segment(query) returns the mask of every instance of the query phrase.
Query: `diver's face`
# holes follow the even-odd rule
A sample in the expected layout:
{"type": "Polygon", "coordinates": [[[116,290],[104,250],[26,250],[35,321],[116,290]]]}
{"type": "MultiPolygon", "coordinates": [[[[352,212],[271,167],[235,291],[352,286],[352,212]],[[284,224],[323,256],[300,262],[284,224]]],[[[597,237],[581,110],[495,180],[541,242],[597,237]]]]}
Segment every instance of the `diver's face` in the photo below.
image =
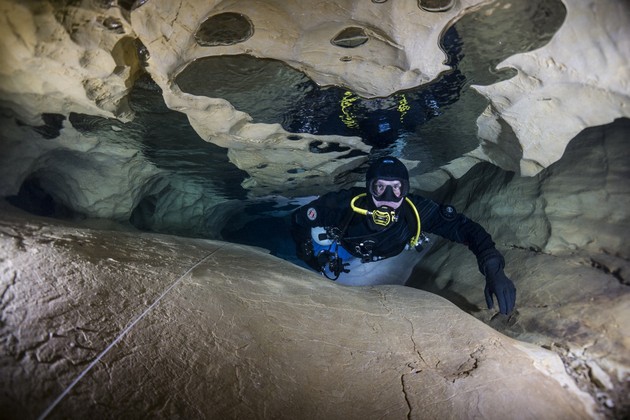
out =
{"type": "Polygon", "coordinates": [[[395,180],[382,180],[378,179],[372,183],[370,190],[374,203],[378,207],[383,206],[387,206],[394,209],[398,208],[401,204],[403,200],[403,195],[402,191],[403,187],[401,181],[395,180]]]}

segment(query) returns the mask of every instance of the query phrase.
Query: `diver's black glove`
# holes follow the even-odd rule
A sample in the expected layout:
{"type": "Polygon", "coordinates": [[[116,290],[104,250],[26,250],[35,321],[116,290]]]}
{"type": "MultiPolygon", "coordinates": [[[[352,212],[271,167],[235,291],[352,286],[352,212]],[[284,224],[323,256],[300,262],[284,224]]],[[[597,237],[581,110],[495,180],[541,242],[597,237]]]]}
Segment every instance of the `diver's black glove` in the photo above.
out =
{"type": "Polygon", "coordinates": [[[503,270],[503,262],[502,258],[491,258],[485,262],[483,271],[486,278],[486,284],[484,292],[488,309],[494,308],[493,294],[496,296],[499,306],[499,311],[503,314],[510,314],[514,308],[516,297],[516,289],[513,283],[505,274],[503,270]]]}

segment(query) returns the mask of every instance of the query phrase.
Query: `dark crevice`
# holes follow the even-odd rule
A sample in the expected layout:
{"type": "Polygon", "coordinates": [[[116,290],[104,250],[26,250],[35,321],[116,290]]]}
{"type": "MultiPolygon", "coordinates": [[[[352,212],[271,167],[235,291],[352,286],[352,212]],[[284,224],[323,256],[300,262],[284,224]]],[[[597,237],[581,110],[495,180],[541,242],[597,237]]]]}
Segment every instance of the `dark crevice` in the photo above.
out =
{"type": "Polygon", "coordinates": [[[601,271],[608,275],[612,276],[619,281],[620,284],[628,286],[630,285],[630,279],[624,278],[621,267],[613,267],[613,266],[595,258],[591,258],[590,262],[592,267],[601,271]]]}
{"type": "MultiPolygon", "coordinates": [[[[60,134],[61,129],[63,129],[63,123],[66,118],[64,115],[51,113],[45,113],[40,116],[45,124],[38,126],[33,126],[33,130],[40,134],[47,139],[52,139],[57,138],[60,134]]],[[[21,121],[17,120],[18,125],[25,126],[29,126],[26,124],[21,121]]]]}
{"type": "Polygon", "coordinates": [[[25,180],[22,184],[17,195],[9,196],[5,198],[9,203],[23,210],[39,216],[62,218],[68,218],[76,214],[64,205],[56,201],[41,185],[41,180],[37,177],[32,177],[25,180]]]}

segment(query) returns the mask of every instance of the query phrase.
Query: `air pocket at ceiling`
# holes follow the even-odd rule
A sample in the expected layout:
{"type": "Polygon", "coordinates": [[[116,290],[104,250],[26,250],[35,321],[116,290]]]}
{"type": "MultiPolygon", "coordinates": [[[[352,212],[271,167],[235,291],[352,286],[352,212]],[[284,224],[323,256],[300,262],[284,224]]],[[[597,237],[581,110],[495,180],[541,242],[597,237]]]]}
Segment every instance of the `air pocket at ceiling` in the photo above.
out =
{"type": "Polygon", "coordinates": [[[331,42],[334,45],[345,48],[355,48],[368,42],[368,37],[364,29],[359,27],[348,27],[340,32],[331,42]]]}
{"type": "Polygon", "coordinates": [[[250,19],[244,15],[239,13],[228,12],[215,15],[208,18],[202,23],[195,34],[195,38],[198,44],[202,46],[222,46],[238,44],[250,38],[254,32],[254,26],[250,19]]]}

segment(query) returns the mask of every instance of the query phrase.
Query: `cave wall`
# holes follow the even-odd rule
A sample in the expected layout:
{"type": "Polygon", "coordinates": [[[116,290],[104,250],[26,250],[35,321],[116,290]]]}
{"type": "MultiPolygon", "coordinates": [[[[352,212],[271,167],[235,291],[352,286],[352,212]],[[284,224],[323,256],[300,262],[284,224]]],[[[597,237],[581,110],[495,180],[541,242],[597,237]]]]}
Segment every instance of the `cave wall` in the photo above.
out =
{"type": "MultiPolygon", "coordinates": [[[[249,54],[255,57],[281,60],[303,72],[319,84],[340,84],[369,97],[386,95],[431,81],[447,68],[437,41],[448,25],[486,2],[474,1],[458,2],[445,12],[431,12],[419,7],[416,2],[337,2],[319,2],[316,16],[303,12],[299,3],[274,1],[254,5],[236,2],[154,1],[118,6],[110,2],[22,2],[2,0],[0,101],[9,115],[3,125],[15,125],[17,121],[38,127],[44,114],[66,116],[73,112],[129,121],[135,117],[126,97],[141,71],[147,71],[160,88],[168,107],[186,114],[200,138],[229,149],[229,160],[249,175],[243,184],[253,198],[283,191],[288,196],[320,193],[361,180],[354,172],[366,161],[365,155],[370,149],[359,138],[288,133],[277,124],[252,123],[251,118],[223,99],[184,94],[173,80],[194,59],[225,54],[249,54]],[[229,38],[232,42],[216,45],[200,44],[198,32],[206,20],[228,13],[243,14],[252,25],[251,36],[229,38]],[[351,49],[331,43],[347,27],[362,29],[366,42],[351,49]],[[355,152],[312,153],[313,141],[325,148],[332,144],[355,152]]],[[[565,2],[568,17],[550,43],[537,50],[513,56],[499,66],[517,69],[517,76],[490,86],[474,86],[492,102],[479,119],[480,148],[470,155],[523,175],[533,175],[560,158],[567,143],[585,127],[604,124],[628,114],[628,15],[625,2],[574,0],[565,2]],[[565,45],[579,45],[579,55],[565,45]]],[[[127,211],[118,209],[112,199],[116,194],[98,197],[99,209],[93,209],[67,198],[72,194],[56,189],[50,192],[63,204],[91,216],[104,217],[103,208],[110,208],[109,217],[118,218],[127,211]]],[[[2,195],[15,194],[30,174],[28,165],[14,163],[21,152],[3,154],[3,166],[10,164],[12,176],[2,180],[2,195]]],[[[157,191],[144,176],[126,194],[136,203],[157,191]]],[[[201,205],[197,212],[215,212],[218,202],[201,205]]],[[[17,133],[16,142],[37,135],[17,133]]],[[[107,189],[120,188],[114,181],[107,189]]],[[[69,165],[67,179],[74,176],[69,165]]],[[[510,6],[498,2],[495,8],[510,6]]],[[[68,129],[68,138],[76,136],[68,129]]]]}
{"type": "MultiPolygon", "coordinates": [[[[272,124],[253,123],[249,116],[225,100],[184,94],[173,81],[191,60],[213,55],[244,53],[284,61],[321,84],[341,84],[367,96],[385,95],[431,81],[447,68],[437,40],[448,24],[483,4],[477,1],[459,2],[446,12],[436,13],[420,9],[415,2],[319,2],[315,19],[299,2],[177,1],[137,2],[135,9],[112,2],[82,1],[75,2],[2,0],[0,19],[0,117],[0,197],[16,195],[25,184],[39,186],[68,212],[84,217],[129,221],[140,203],[157,223],[198,232],[201,223],[206,237],[217,237],[227,214],[243,203],[207,194],[182,180],[168,180],[168,173],[147,159],[137,141],[119,142],[126,126],[136,118],[127,96],[144,71],[154,80],[167,107],[185,114],[200,139],[227,149],[228,160],[249,175],[243,184],[252,198],[283,190],[287,196],[319,193],[354,183],[370,149],[355,137],[297,135],[272,124]],[[245,13],[256,29],[251,37],[229,45],[200,45],[195,35],[205,19],[223,13],[245,13]],[[92,136],[77,129],[69,119],[74,113],[102,117],[111,135],[92,136]],[[329,42],[347,26],[365,27],[367,42],[348,51],[329,42]],[[355,152],[312,153],[312,142],[346,148],[355,152]]],[[[628,363],[627,321],[628,204],[626,149],[629,87],[630,26],[627,2],[608,0],[566,0],[567,19],[550,43],[538,50],[512,56],[500,65],[518,70],[514,78],[489,86],[474,87],[492,103],[478,119],[480,147],[436,172],[412,179],[413,188],[453,202],[458,208],[488,228],[507,257],[507,270],[519,288],[518,313],[507,320],[484,308],[480,276],[468,250],[439,242],[417,271],[414,286],[439,294],[505,334],[546,347],[560,355],[574,381],[604,410],[627,405],[628,363]]],[[[9,250],[3,258],[4,305],[21,277],[13,261],[29,262],[19,238],[27,235],[9,224],[2,233],[9,250]]],[[[25,337],[25,348],[11,344],[9,359],[27,356],[41,362],[46,376],[48,364],[73,357],[51,355],[44,331],[40,337],[25,337]]],[[[40,406],[59,385],[48,376],[40,406]]],[[[457,309],[448,306],[465,325],[479,326],[457,309]]],[[[94,340],[101,345],[113,337],[113,330],[94,340]]],[[[418,304],[401,296],[411,313],[418,304]]],[[[34,303],[26,301],[15,312],[21,314],[34,303]]],[[[484,328],[488,335],[503,343],[504,337],[484,328]]],[[[290,271],[299,282],[307,273],[290,271]]],[[[72,234],[70,242],[81,242],[81,234],[72,234]]],[[[34,256],[43,272],[50,267],[34,256]]],[[[253,279],[257,274],[240,273],[241,278],[253,279]]],[[[50,260],[71,264],[71,257],[50,260]]],[[[32,240],[45,245],[51,237],[32,240]]],[[[539,363],[526,357],[524,364],[539,363]]],[[[79,317],[81,312],[62,312],[79,317]]],[[[55,232],[51,243],[60,240],[55,232]]]]}
{"type": "Polygon", "coordinates": [[[107,229],[98,229],[30,215],[0,203],[0,296],[2,307],[0,373],[4,385],[0,399],[3,418],[179,418],[183,417],[232,418],[443,418],[477,416],[490,419],[540,417],[587,419],[599,415],[592,396],[578,389],[554,352],[508,338],[471,317],[437,295],[399,286],[357,288],[340,286],[316,274],[252,248],[222,242],[107,229]]]}
{"type": "Polygon", "coordinates": [[[627,238],[630,233],[630,169],[627,158],[630,119],[621,119],[603,126],[585,129],[569,145],[563,157],[534,177],[519,177],[486,163],[479,163],[463,176],[438,190],[427,192],[437,199],[454,204],[458,210],[478,222],[488,230],[506,259],[505,271],[517,287],[517,308],[509,317],[488,310],[482,291],[482,277],[472,275],[477,269],[476,258],[464,247],[436,238],[428,254],[417,266],[408,284],[443,296],[474,316],[509,336],[552,349],[562,356],[567,367],[580,386],[603,402],[609,397],[623,406],[628,390],[630,331],[627,321],[630,316],[630,301],[628,297],[630,246],[627,238]]]}
{"type": "Polygon", "coordinates": [[[519,153],[514,146],[514,135],[521,148],[517,164],[498,166],[526,175],[534,175],[560,158],[569,142],[585,128],[607,124],[620,117],[628,117],[628,106],[630,102],[630,68],[627,57],[630,52],[630,15],[627,2],[611,0],[607,1],[566,1],[567,11],[566,22],[546,46],[537,50],[512,56],[498,65],[498,69],[513,68],[519,72],[515,77],[489,86],[475,86],[478,91],[491,100],[491,105],[479,118],[479,135],[484,141],[482,147],[492,162],[499,163],[506,152],[519,153]]]}

